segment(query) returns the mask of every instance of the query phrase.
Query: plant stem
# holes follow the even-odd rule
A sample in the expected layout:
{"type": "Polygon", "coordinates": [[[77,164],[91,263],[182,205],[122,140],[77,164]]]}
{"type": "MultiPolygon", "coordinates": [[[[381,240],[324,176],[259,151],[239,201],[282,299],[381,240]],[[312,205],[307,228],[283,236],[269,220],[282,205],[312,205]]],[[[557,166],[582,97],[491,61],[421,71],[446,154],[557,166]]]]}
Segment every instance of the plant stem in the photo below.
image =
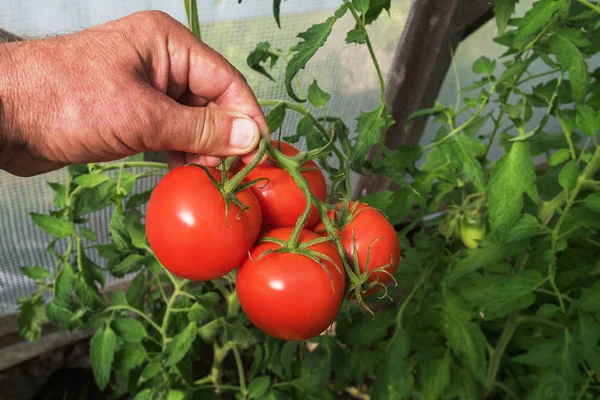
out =
{"type": "Polygon", "coordinates": [[[111,306],[106,309],[107,311],[118,310],[124,310],[132,312],[136,314],[144,319],[159,333],[163,336],[163,332],[161,328],[149,317],[143,312],[134,308],[130,306],[126,306],[116,305],[115,306],[111,306]]]}
{"type": "Polygon", "coordinates": [[[566,327],[559,323],[543,318],[542,318],[535,316],[519,316],[518,319],[517,324],[519,325],[529,323],[540,324],[544,324],[553,328],[560,330],[564,330],[566,327]]]}
{"type": "Polygon", "coordinates": [[[519,323],[518,313],[514,312],[507,319],[503,330],[489,363],[488,373],[486,377],[484,386],[485,390],[485,397],[487,397],[496,384],[496,377],[505,351],[519,323]]]}
{"type": "Polygon", "coordinates": [[[501,382],[497,382],[496,381],[495,386],[503,390],[508,396],[509,397],[514,400],[519,400],[519,398],[508,386],[501,382]]]}
{"type": "Polygon", "coordinates": [[[599,13],[600,13],[600,7],[597,5],[593,4],[586,0],[576,0],[576,1],[585,6],[599,13]]]}
{"type": "Polygon", "coordinates": [[[245,373],[243,362],[240,351],[238,345],[234,343],[231,347],[235,358],[240,384],[240,389],[244,400],[247,395],[247,391],[245,373]]]}
{"type": "MultiPolygon", "coordinates": [[[[432,263],[429,267],[421,276],[418,282],[414,286],[411,291],[406,297],[403,302],[396,316],[396,329],[394,334],[394,338],[402,328],[402,317],[407,306],[420,288],[427,280],[429,276],[433,271],[437,265],[437,263],[432,263]]],[[[391,341],[393,342],[393,338],[391,341]]]]}
{"type": "Polygon", "coordinates": [[[108,170],[117,169],[121,168],[121,165],[126,168],[151,168],[164,169],[168,169],[168,165],[165,163],[156,162],[136,161],[127,161],[129,162],[124,162],[116,164],[103,164],[100,169],[104,171],[108,170]]]}

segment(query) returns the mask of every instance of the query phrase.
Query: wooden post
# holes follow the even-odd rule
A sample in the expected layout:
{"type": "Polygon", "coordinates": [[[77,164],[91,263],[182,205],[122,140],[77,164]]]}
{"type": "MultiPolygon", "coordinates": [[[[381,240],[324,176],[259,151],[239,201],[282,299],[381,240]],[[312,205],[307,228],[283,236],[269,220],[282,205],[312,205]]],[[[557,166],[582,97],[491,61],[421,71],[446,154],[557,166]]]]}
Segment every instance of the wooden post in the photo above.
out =
{"type": "MultiPolygon", "coordinates": [[[[385,142],[387,147],[394,149],[401,145],[414,145],[419,143],[427,121],[426,117],[414,120],[406,130],[404,126],[407,116],[420,109],[433,107],[452,61],[452,56],[460,41],[493,17],[492,4],[489,0],[417,0],[414,4],[402,37],[398,44],[393,67],[388,79],[386,98],[387,103],[392,109],[392,116],[397,123],[387,131],[385,142]]],[[[357,198],[366,194],[390,189],[394,185],[387,177],[373,176],[366,172],[364,176],[360,176],[354,188],[353,197],[357,198]]],[[[367,156],[373,159],[375,148],[367,156]]]]}

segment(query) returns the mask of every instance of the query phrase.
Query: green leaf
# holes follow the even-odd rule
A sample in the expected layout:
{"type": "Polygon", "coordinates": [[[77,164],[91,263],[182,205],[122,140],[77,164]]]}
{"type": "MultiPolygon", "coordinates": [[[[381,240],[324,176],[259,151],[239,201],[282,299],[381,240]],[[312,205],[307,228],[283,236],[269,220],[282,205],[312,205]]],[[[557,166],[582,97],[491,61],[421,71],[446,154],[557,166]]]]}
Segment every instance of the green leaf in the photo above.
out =
{"type": "Polygon", "coordinates": [[[366,41],[367,36],[364,30],[360,29],[353,29],[347,32],[346,40],[346,43],[350,44],[351,43],[364,44],[366,41]]]}
{"type": "Polygon", "coordinates": [[[42,324],[44,321],[44,307],[40,298],[28,298],[20,301],[21,303],[20,312],[17,318],[17,323],[20,335],[27,340],[32,342],[40,338],[42,330],[42,324]]]}
{"type": "Polygon", "coordinates": [[[110,304],[113,306],[129,306],[129,304],[127,300],[123,291],[121,290],[115,290],[107,293],[107,295],[109,299],[110,304]]]}
{"type": "Polygon", "coordinates": [[[51,279],[52,275],[46,268],[38,266],[30,266],[26,267],[22,267],[21,269],[22,273],[32,279],[37,280],[51,279]]]}
{"type": "Polygon", "coordinates": [[[144,225],[143,225],[138,221],[132,218],[126,218],[126,229],[128,233],[131,240],[133,246],[139,249],[147,249],[148,247],[144,225]]]}
{"type": "Polygon", "coordinates": [[[74,277],[72,282],[73,290],[80,301],[85,306],[90,308],[94,308],[99,307],[103,305],[103,299],[98,289],[93,280],[86,278],[83,272],[77,272],[74,277]]]}
{"type": "Polygon", "coordinates": [[[360,201],[383,212],[393,225],[396,225],[402,223],[410,213],[415,199],[415,195],[413,191],[407,188],[405,188],[395,191],[382,191],[369,194],[360,198],[360,201]]]}
{"type": "Polygon", "coordinates": [[[177,334],[167,346],[167,350],[168,357],[165,366],[173,366],[183,359],[190,349],[198,333],[198,329],[195,323],[191,322],[181,333],[177,334]]]}
{"type": "Polygon", "coordinates": [[[153,391],[154,393],[155,389],[144,389],[136,394],[136,396],[132,399],[135,400],[154,400],[152,399],[153,391]]]}
{"type": "MultiPolygon", "coordinates": [[[[165,400],[184,400],[186,397],[186,393],[180,390],[174,390],[172,389],[168,391],[167,399],[165,400]]],[[[281,1],[279,0],[273,0],[276,1],[281,1]]]]}
{"type": "Polygon", "coordinates": [[[283,365],[290,365],[292,362],[298,348],[298,342],[294,341],[289,341],[284,344],[280,357],[280,360],[283,365]]]}
{"type": "Polygon", "coordinates": [[[590,210],[595,212],[600,213],[600,193],[593,193],[589,195],[588,195],[585,200],[585,206],[590,210]]]}
{"type": "Polygon", "coordinates": [[[130,209],[134,208],[139,207],[147,203],[152,193],[152,189],[141,193],[135,194],[129,197],[126,203],[126,209],[130,209]]]}
{"type": "Polygon", "coordinates": [[[158,362],[152,361],[151,361],[143,369],[139,379],[139,383],[140,385],[156,376],[161,370],[161,366],[158,362]]]}
{"type": "Polygon", "coordinates": [[[570,151],[567,149],[563,148],[556,151],[550,158],[548,164],[551,166],[555,166],[561,164],[569,159],[570,159],[570,151]]]}
{"type": "Polygon", "coordinates": [[[556,314],[556,313],[560,311],[560,308],[554,304],[546,303],[547,304],[542,304],[540,308],[537,310],[536,315],[542,318],[551,319],[553,319],[556,314]]]}
{"type": "Polygon", "coordinates": [[[30,216],[34,223],[40,227],[43,231],[52,236],[59,238],[67,237],[75,233],[75,230],[72,222],[60,219],[56,217],[48,215],[35,213],[31,212],[30,216]]]}
{"type": "Polygon", "coordinates": [[[129,285],[126,292],[126,301],[137,308],[141,308],[141,305],[143,301],[143,297],[145,289],[146,281],[146,277],[144,273],[140,273],[134,277],[129,285]]]}
{"type": "Polygon", "coordinates": [[[352,0],[353,5],[356,10],[357,11],[362,14],[364,14],[368,12],[370,4],[370,0],[352,0]]]}
{"type": "Polygon", "coordinates": [[[250,68],[261,74],[274,82],[275,80],[266,70],[261,64],[270,60],[270,67],[272,68],[276,63],[279,57],[269,52],[270,48],[269,42],[260,42],[256,47],[247,57],[247,63],[250,68]]]}
{"type": "Polygon", "coordinates": [[[90,361],[95,378],[97,384],[101,390],[105,389],[109,382],[112,365],[115,353],[116,341],[116,336],[109,326],[103,326],[96,331],[91,340],[90,347],[90,361]]]}
{"type": "Polygon", "coordinates": [[[276,130],[280,128],[285,118],[286,107],[285,103],[280,103],[271,110],[266,116],[268,126],[271,133],[275,132],[276,130]]]}
{"type": "Polygon", "coordinates": [[[124,341],[132,343],[136,343],[140,342],[147,337],[147,332],[143,325],[139,320],[131,318],[117,318],[112,322],[112,326],[115,331],[124,341]]]}
{"type": "Polygon", "coordinates": [[[503,280],[501,284],[495,287],[496,291],[488,292],[488,301],[484,303],[481,312],[482,318],[489,320],[505,317],[514,311],[525,309],[534,303],[536,298],[533,291],[545,282],[545,278],[537,271],[531,270],[526,270],[503,280]]]}
{"type": "Polygon", "coordinates": [[[577,184],[579,173],[579,166],[577,160],[571,160],[564,165],[560,172],[558,179],[559,184],[564,188],[570,190],[575,188],[577,184]]]}
{"type": "Polygon", "coordinates": [[[408,364],[408,357],[411,349],[409,334],[399,327],[397,331],[384,349],[382,362],[379,363],[376,374],[377,378],[373,385],[373,394],[372,398],[375,400],[392,399],[400,399],[409,398],[413,391],[414,383],[414,378],[409,369],[408,364]]]}
{"type": "Polygon", "coordinates": [[[322,90],[318,85],[316,80],[313,80],[313,83],[309,86],[308,93],[308,99],[311,104],[316,107],[322,107],[326,105],[329,100],[331,96],[327,93],[322,90]]]}
{"type": "Polygon", "coordinates": [[[249,398],[254,399],[258,399],[262,397],[268,390],[270,386],[271,382],[270,377],[266,376],[263,376],[256,378],[251,381],[248,386],[248,394],[249,398]]]}
{"type": "Polygon", "coordinates": [[[119,250],[124,250],[128,248],[127,233],[125,223],[125,218],[122,212],[119,207],[115,207],[109,224],[111,238],[115,246],[119,250]]]}
{"type": "Polygon", "coordinates": [[[577,105],[576,126],[586,135],[593,138],[600,129],[600,113],[596,111],[591,107],[587,105],[577,105]]]}
{"type": "Polygon", "coordinates": [[[391,4],[391,0],[370,0],[369,9],[365,16],[365,24],[368,25],[377,19],[383,10],[385,10],[389,13],[390,8],[391,4]]]}
{"type": "Polygon", "coordinates": [[[540,225],[536,217],[530,214],[523,214],[522,216],[511,229],[507,237],[507,242],[516,242],[529,239],[535,235],[540,229],[540,225]]]}
{"type": "MultiPolygon", "coordinates": [[[[335,15],[330,17],[323,23],[311,26],[307,31],[300,33],[296,36],[304,40],[292,48],[294,54],[286,66],[285,79],[285,84],[288,95],[296,101],[301,102],[307,101],[304,99],[300,99],[295,93],[292,84],[294,79],[301,69],[305,68],[306,64],[312,57],[316,53],[318,49],[324,45],[328,38],[337,19],[343,17],[337,11],[335,15]]],[[[347,9],[343,6],[338,11],[347,9]]]]}
{"type": "Polygon", "coordinates": [[[89,229],[84,227],[80,227],[80,231],[84,238],[90,241],[95,242],[97,239],[96,233],[93,231],[89,229]]]}
{"type": "Polygon", "coordinates": [[[508,22],[515,10],[515,5],[520,0],[496,0],[494,7],[494,12],[496,17],[496,21],[498,29],[498,33],[501,35],[505,32],[508,22]]]}
{"type": "Polygon", "coordinates": [[[115,369],[131,370],[140,366],[143,362],[145,358],[145,352],[143,347],[139,344],[125,343],[121,348],[115,355],[114,363],[115,369]]]}
{"type": "Polygon", "coordinates": [[[478,192],[484,192],[484,180],[483,169],[480,162],[476,159],[476,154],[472,152],[471,143],[470,144],[471,138],[464,134],[455,135],[455,139],[448,142],[451,150],[455,157],[460,163],[465,174],[472,180],[473,184],[478,192]]]}
{"type": "Polygon", "coordinates": [[[440,105],[439,107],[424,109],[419,110],[409,115],[405,122],[405,126],[409,126],[407,125],[413,120],[424,116],[437,115],[442,114],[445,110],[440,105]]]}
{"type": "Polygon", "coordinates": [[[482,56],[474,62],[472,69],[474,73],[479,74],[492,75],[496,67],[496,61],[488,58],[484,56],[482,56]]]}
{"type": "Polygon", "coordinates": [[[578,303],[579,306],[582,310],[590,312],[600,312],[600,279],[594,283],[592,287],[584,289],[578,303]]]}
{"type": "Polygon", "coordinates": [[[447,353],[443,358],[431,360],[425,363],[422,367],[420,376],[423,398],[427,400],[436,400],[441,398],[450,383],[450,375],[451,357],[447,353]]]}
{"type": "Polygon", "coordinates": [[[279,28],[281,29],[280,16],[280,10],[281,0],[273,0],[273,12],[274,18],[279,28]]]}
{"type": "Polygon", "coordinates": [[[523,48],[529,41],[531,36],[535,34],[545,26],[552,18],[554,14],[560,11],[563,12],[567,12],[568,8],[567,2],[563,0],[540,0],[535,2],[532,8],[526,12],[518,26],[515,37],[513,42],[513,46],[518,49],[523,48]]]}
{"type": "Polygon", "coordinates": [[[197,303],[195,303],[191,308],[188,314],[190,321],[197,323],[202,321],[206,318],[208,317],[209,313],[207,309],[201,305],[197,303]]]}
{"type": "Polygon", "coordinates": [[[447,338],[449,346],[453,351],[463,362],[467,368],[480,382],[484,381],[487,364],[485,354],[485,339],[483,334],[478,326],[467,319],[463,310],[456,307],[453,301],[447,301],[441,315],[442,328],[447,338]]]}
{"type": "Polygon", "coordinates": [[[569,70],[569,80],[571,85],[571,89],[573,97],[576,102],[582,102],[585,97],[587,89],[588,74],[587,69],[587,64],[582,54],[575,44],[568,39],[559,35],[553,35],[548,42],[563,70],[569,70]]]}
{"type": "Polygon", "coordinates": [[[52,182],[48,182],[48,184],[52,189],[55,193],[55,195],[53,199],[53,204],[58,208],[62,208],[65,206],[66,202],[66,186],[58,183],[52,182]]]}
{"type": "Polygon", "coordinates": [[[119,276],[123,276],[128,273],[135,272],[142,267],[141,261],[145,256],[138,254],[130,254],[124,259],[115,266],[109,269],[112,275],[119,276]]]}
{"type": "Polygon", "coordinates": [[[505,244],[500,244],[496,243],[473,249],[468,249],[466,257],[461,259],[452,270],[446,274],[444,280],[449,284],[455,283],[464,276],[480,268],[484,268],[497,263],[506,258],[518,254],[522,249],[528,245],[527,242],[521,241],[505,244]]]}
{"type": "Polygon", "coordinates": [[[372,111],[360,113],[356,129],[357,141],[352,162],[352,166],[357,172],[361,172],[364,161],[370,148],[379,142],[385,126],[385,120],[381,117],[384,110],[384,105],[382,104],[372,111]]]}
{"type": "Polygon", "coordinates": [[[526,193],[536,204],[538,200],[538,193],[535,185],[536,175],[532,159],[529,152],[529,146],[526,141],[515,142],[509,152],[504,155],[493,167],[488,185],[489,198],[488,205],[492,230],[497,232],[501,237],[505,237],[519,217],[524,203],[522,194],[526,193]]]}
{"type": "Polygon", "coordinates": [[[92,188],[97,186],[109,180],[110,179],[107,175],[103,174],[97,174],[89,174],[81,175],[74,179],[73,182],[78,185],[87,188],[92,188]]]}

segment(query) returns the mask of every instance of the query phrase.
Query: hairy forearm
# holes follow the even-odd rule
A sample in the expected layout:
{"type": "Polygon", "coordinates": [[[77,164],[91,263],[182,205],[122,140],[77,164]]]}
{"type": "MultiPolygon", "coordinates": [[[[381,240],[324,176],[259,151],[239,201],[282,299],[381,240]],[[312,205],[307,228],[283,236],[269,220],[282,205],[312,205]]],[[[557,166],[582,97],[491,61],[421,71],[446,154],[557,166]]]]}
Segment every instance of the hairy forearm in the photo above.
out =
{"type": "Polygon", "coordinates": [[[5,43],[0,43],[0,169],[6,169],[13,161],[16,141],[15,118],[15,111],[16,101],[15,90],[17,86],[18,78],[14,58],[14,49],[15,45],[21,45],[16,43],[9,44],[5,43]]]}

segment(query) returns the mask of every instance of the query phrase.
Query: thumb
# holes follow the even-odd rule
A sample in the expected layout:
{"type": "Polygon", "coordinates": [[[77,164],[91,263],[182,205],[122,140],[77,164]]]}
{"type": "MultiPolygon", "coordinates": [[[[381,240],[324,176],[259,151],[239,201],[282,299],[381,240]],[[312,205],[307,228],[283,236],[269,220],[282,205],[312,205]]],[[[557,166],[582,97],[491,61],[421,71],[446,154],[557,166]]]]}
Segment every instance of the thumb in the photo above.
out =
{"type": "Polygon", "coordinates": [[[156,151],[173,151],[212,156],[229,156],[244,155],[255,149],[260,139],[259,129],[255,121],[248,116],[238,112],[222,109],[218,107],[192,107],[179,104],[166,108],[166,115],[158,119],[163,121],[155,135],[155,141],[152,147],[156,151]]]}

